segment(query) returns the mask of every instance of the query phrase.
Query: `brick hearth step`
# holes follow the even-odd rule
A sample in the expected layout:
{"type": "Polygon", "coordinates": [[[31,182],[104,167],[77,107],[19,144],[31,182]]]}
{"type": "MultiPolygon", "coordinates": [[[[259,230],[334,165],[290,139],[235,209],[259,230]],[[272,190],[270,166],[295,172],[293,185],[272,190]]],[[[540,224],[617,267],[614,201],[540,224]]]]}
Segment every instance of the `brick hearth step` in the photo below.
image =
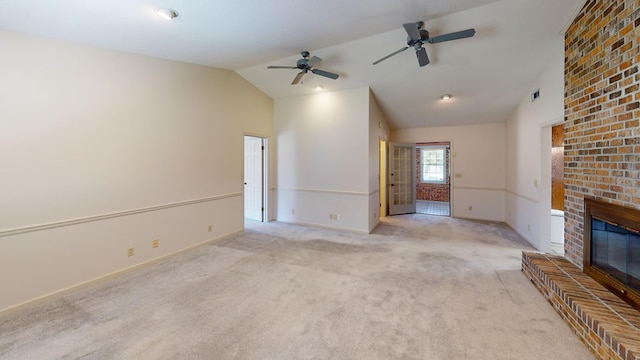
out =
{"type": "Polygon", "coordinates": [[[630,306],[587,275],[579,268],[564,257],[530,252],[523,252],[522,259],[522,270],[554,308],[589,348],[598,359],[607,359],[640,360],[640,312],[630,306]]]}

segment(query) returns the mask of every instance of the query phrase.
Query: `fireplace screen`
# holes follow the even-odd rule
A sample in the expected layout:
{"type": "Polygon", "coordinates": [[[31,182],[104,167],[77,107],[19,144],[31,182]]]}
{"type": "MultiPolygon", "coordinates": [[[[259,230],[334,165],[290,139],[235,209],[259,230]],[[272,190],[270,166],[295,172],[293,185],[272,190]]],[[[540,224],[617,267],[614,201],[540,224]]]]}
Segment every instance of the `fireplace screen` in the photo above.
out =
{"type": "Polygon", "coordinates": [[[635,230],[629,229],[607,221],[592,217],[591,228],[591,266],[595,266],[605,271],[620,282],[630,288],[640,291],[640,234],[635,230]]]}
{"type": "Polygon", "coordinates": [[[584,234],[584,247],[583,270],[587,274],[634,307],[640,311],[640,210],[600,201],[585,197],[584,234]]]}

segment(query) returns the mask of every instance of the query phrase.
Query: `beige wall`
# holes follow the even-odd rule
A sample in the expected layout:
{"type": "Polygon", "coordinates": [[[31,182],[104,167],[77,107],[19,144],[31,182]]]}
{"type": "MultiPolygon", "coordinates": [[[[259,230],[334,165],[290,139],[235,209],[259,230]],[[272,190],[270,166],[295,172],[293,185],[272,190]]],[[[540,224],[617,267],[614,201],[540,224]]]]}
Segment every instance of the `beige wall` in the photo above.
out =
{"type": "Polygon", "coordinates": [[[397,130],[392,132],[391,139],[395,142],[428,142],[451,141],[452,163],[451,161],[452,185],[451,201],[452,205],[452,216],[456,217],[500,221],[504,221],[505,177],[505,123],[494,123],[478,125],[408,129],[397,130]]]}
{"type": "Polygon", "coordinates": [[[145,262],[243,228],[242,200],[243,134],[248,133],[272,137],[273,101],[233,72],[113,51],[92,48],[0,31],[0,165],[0,310],[145,262]],[[126,250],[135,246],[136,255],[128,258],[126,250]],[[160,248],[151,248],[152,239],[160,239],[160,248]]]}
{"type": "Polygon", "coordinates": [[[373,94],[369,90],[369,185],[369,231],[372,231],[379,222],[380,216],[381,196],[386,196],[386,192],[380,190],[380,176],[385,176],[385,174],[381,174],[380,149],[380,140],[388,140],[390,135],[390,130],[386,120],[373,94]]]}
{"type": "Polygon", "coordinates": [[[506,125],[507,131],[507,187],[506,222],[540,251],[548,251],[551,239],[550,226],[551,194],[551,125],[562,122],[563,112],[563,39],[559,35],[557,41],[551,45],[555,48],[553,56],[534,84],[529,89],[507,121],[506,125]],[[540,89],[540,96],[535,102],[531,101],[530,93],[540,89]]]}
{"type": "Polygon", "coordinates": [[[378,120],[384,121],[377,106],[370,107],[370,93],[368,87],[291,98],[275,99],[274,124],[277,136],[278,188],[278,221],[309,224],[367,232],[374,226],[372,219],[378,210],[378,185],[377,174],[379,149],[377,144],[381,131],[377,126],[378,120]],[[339,215],[339,219],[330,219],[331,214],[339,215]]]}

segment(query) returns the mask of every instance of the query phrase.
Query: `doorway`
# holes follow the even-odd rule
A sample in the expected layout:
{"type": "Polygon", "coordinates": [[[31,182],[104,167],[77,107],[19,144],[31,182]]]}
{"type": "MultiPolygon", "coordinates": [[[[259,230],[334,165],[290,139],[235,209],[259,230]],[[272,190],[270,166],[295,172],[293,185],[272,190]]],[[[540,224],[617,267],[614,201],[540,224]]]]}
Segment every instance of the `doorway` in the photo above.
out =
{"type": "Polygon", "coordinates": [[[562,124],[551,127],[551,138],[551,202],[551,213],[550,240],[551,244],[550,248],[551,252],[560,255],[564,255],[564,162],[564,129],[562,124]]]}
{"type": "Polygon", "coordinates": [[[265,166],[266,161],[265,154],[266,138],[251,136],[244,136],[244,217],[247,219],[263,222],[265,221],[265,196],[266,192],[265,189],[266,185],[265,166]]]}
{"type": "Polygon", "coordinates": [[[451,212],[451,183],[450,178],[451,146],[451,142],[425,142],[416,144],[416,166],[416,212],[422,214],[444,216],[450,216],[451,212]]]}
{"type": "Polygon", "coordinates": [[[558,118],[542,124],[540,130],[540,180],[538,184],[540,191],[540,195],[538,207],[539,236],[534,245],[538,250],[564,256],[564,198],[563,194],[564,190],[564,159],[563,118],[558,118]]]}

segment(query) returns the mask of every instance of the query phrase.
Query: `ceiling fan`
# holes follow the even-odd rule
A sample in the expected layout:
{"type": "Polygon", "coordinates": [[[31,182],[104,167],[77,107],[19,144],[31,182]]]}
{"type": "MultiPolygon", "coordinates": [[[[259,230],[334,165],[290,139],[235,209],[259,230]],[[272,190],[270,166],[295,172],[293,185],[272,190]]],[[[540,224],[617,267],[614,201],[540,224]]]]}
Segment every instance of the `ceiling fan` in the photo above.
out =
{"type": "Polygon", "coordinates": [[[340,76],[337,74],[322,70],[312,68],[319,63],[323,61],[320,57],[314,56],[309,59],[310,53],[307,51],[302,51],[301,54],[303,58],[297,61],[297,66],[268,66],[269,69],[297,69],[301,70],[292,81],[291,86],[299,83],[304,75],[309,71],[315,74],[326,77],[332,79],[336,79],[340,76]]]}
{"type": "Polygon", "coordinates": [[[426,43],[430,43],[430,44],[465,38],[472,37],[476,34],[473,28],[456,32],[430,37],[427,30],[421,29],[424,24],[423,20],[415,23],[405,23],[403,26],[408,35],[407,40],[407,46],[400,49],[374,62],[373,61],[373,66],[391,57],[412,47],[416,50],[416,54],[420,67],[427,65],[430,61],[426,52],[426,49],[421,46],[426,43]]]}

